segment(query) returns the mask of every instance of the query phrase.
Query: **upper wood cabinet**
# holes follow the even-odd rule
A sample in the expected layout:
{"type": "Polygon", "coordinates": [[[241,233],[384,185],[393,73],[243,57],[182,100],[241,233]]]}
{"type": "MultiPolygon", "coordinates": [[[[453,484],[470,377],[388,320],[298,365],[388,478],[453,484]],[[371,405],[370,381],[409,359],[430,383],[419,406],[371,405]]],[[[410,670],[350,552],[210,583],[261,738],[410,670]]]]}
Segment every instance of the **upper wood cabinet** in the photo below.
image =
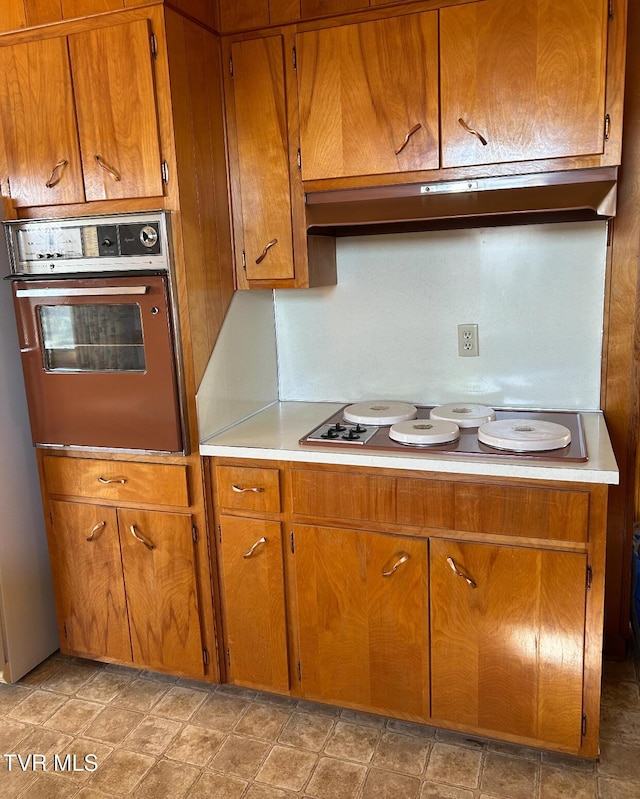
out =
{"type": "Polygon", "coordinates": [[[598,154],[603,153],[605,128],[605,95],[608,19],[608,0],[568,0],[552,3],[541,0],[488,0],[482,2],[444,8],[440,12],[442,165],[447,167],[598,154]]]}
{"type": "Polygon", "coordinates": [[[74,203],[93,200],[163,196],[160,149],[150,45],[150,29],[146,19],[61,37],[0,47],[0,114],[12,201],[16,207],[74,203]]]}
{"type": "Polygon", "coordinates": [[[395,173],[439,168],[438,115],[438,12],[426,12],[306,32],[296,35],[297,70],[302,176],[304,180],[395,173]]]}

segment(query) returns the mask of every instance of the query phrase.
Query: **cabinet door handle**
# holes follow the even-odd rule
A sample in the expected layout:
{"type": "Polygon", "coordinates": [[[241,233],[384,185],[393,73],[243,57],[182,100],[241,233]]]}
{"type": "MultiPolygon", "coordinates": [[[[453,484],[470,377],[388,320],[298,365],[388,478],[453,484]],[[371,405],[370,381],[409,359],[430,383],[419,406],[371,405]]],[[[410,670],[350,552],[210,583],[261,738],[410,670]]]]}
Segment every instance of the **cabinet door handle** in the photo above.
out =
{"type": "Polygon", "coordinates": [[[115,182],[119,182],[121,179],[121,177],[116,170],[111,167],[104,161],[100,155],[96,154],[94,157],[99,167],[108,173],[112,177],[115,182]]]}
{"type": "Polygon", "coordinates": [[[254,543],[251,547],[247,552],[243,554],[243,558],[247,559],[251,557],[256,549],[261,545],[266,543],[267,541],[266,537],[262,537],[254,543]]]}
{"type": "Polygon", "coordinates": [[[402,151],[407,145],[412,135],[416,133],[423,126],[419,123],[415,124],[407,133],[403,142],[399,148],[395,151],[395,155],[399,155],[402,151]]]}
{"type": "Polygon", "coordinates": [[[127,479],[121,477],[105,478],[99,475],[98,480],[101,484],[106,485],[117,483],[122,485],[126,485],[127,479]]]}
{"type": "Polygon", "coordinates": [[[458,568],[452,557],[447,557],[447,562],[456,575],[457,575],[465,580],[471,588],[477,588],[477,584],[469,577],[461,571],[458,568]]]}
{"type": "Polygon", "coordinates": [[[382,576],[386,578],[394,574],[399,567],[410,559],[410,554],[402,552],[398,560],[394,564],[389,570],[382,570],[382,576]]]}
{"type": "Polygon", "coordinates": [[[92,542],[96,540],[96,536],[99,531],[103,530],[106,525],[106,521],[102,521],[97,523],[92,529],[89,535],[86,539],[87,542],[92,542]]]}
{"type": "Polygon", "coordinates": [[[58,176],[57,174],[59,170],[61,170],[69,163],[67,159],[61,159],[54,167],[49,178],[45,184],[46,188],[51,189],[55,187],[62,177],[62,171],[58,176]]]}
{"type": "Polygon", "coordinates": [[[149,550],[153,550],[155,548],[153,543],[152,543],[138,532],[135,525],[131,524],[129,528],[132,536],[138,541],[145,545],[149,550]]]}
{"type": "Polygon", "coordinates": [[[270,248],[278,243],[277,237],[267,243],[265,247],[260,256],[256,259],[255,264],[259,264],[263,261],[267,254],[270,248]]]}
{"type": "Polygon", "coordinates": [[[265,491],[264,487],[241,487],[235,484],[232,485],[232,490],[236,493],[252,492],[257,493],[262,493],[265,491]]]}
{"type": "Polygon", "coordinates": [[[461,118],[459,118],[458,121],[461,126],[468,132],[476,136],[483,146],[487,146],[488,143],[484,136],[478,131],[470,126],[461,118]]]}

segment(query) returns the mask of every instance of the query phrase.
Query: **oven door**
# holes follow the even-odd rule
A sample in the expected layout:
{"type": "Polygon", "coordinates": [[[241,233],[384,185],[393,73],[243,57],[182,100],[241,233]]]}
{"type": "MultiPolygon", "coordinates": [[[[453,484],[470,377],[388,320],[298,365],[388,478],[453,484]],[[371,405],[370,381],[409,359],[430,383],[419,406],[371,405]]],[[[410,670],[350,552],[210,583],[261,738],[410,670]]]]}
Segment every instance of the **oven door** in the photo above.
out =
{"type": "Polygon", "coordinates": [[[182,451],[181,419],[167,277],[155,274],[134,276],[15,280],[13,288],[33,440],[37,444],[171,452],[182,451]]]}

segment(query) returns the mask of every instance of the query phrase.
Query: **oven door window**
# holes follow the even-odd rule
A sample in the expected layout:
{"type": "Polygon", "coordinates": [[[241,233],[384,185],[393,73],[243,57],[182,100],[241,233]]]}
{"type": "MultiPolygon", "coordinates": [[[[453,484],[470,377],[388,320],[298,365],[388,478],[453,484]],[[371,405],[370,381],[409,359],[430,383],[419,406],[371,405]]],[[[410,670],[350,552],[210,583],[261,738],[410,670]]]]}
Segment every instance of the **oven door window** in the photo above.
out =
{"type": "Polygon", "coordinates": [[[41,306],[37,307],[42,346],[44,369],[49,372],[144,372],[146,368],[141,309],[137,303],[115,304],[80,304],[41,306]]]}

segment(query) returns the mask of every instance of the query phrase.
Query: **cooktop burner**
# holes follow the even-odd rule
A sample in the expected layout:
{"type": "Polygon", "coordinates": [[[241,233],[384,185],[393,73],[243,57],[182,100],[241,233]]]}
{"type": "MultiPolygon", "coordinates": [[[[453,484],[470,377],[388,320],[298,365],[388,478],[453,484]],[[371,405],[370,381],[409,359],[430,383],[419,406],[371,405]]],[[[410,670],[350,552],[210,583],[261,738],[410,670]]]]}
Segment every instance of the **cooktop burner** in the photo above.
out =
{"type": "MultiPolygon", "coordinates": [[[[411,443],[412,436],[398,436],[396,441],[390,435],[391,425],[380,426],[345,420],[344,409],[353,406],[345,406],[299,440],[300,445],[351,447],[362,450],[413,451],[425,453],[496,458],[510,458],[572,462],[584,462],[588,461],[582,418],[578,412],[556,411],[496,410],[493,425],[502,422],[504,427],[508,420],[518,420],[516,428],[523,429],[522,423],[530,430],[555,430],[561,426],[567,432],[553,440],[554,449],[538,449],[531,451],[521,451],[505,448],[501,425],[496,426],[501,437],[485,436],[485,440],[500,446],[493,446],[479,440],[478,427],[459,427],[459,437],[442,443],[427,444],[411,443]]],[[[416,406],[415,424],[422,420],[429,424],[432,406],[416,406]]]]}

